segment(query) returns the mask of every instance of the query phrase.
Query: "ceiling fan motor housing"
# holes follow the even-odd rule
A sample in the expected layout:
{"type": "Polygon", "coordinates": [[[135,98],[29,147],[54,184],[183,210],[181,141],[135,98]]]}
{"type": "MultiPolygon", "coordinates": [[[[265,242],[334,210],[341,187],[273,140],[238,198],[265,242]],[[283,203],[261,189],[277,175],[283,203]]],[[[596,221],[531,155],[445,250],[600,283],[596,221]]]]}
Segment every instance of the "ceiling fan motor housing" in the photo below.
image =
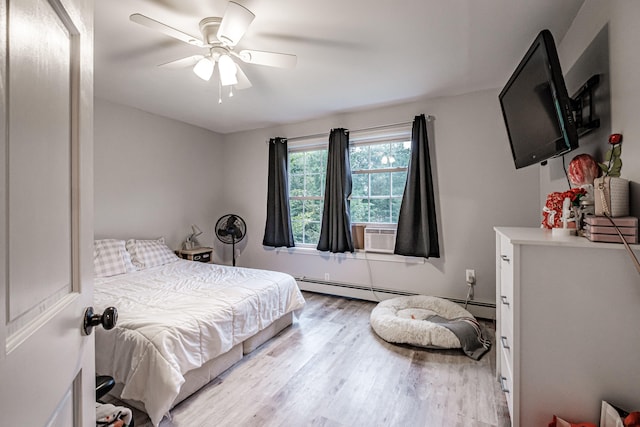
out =
{"type": "Polygon", "coordinates": [[[221,44],[217,37],[217,34],[222,18],[218,17],[208,17],[200,20],[199,26],[203,39],[206,44],[213,45],[217,45],[221,44]]]}

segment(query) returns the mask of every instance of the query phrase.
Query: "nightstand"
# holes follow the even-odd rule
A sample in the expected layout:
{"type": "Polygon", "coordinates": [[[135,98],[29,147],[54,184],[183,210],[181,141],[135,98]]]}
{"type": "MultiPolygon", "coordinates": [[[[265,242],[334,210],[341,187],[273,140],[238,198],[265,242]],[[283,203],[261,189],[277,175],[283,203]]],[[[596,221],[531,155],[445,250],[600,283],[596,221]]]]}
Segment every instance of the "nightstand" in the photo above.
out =
{"type": "Polygon", "coordinates": [[[177,250],[176,253],[181,258],[193,261],[208,263],[211,261],[211,257],[213,249],[208,247],[200,247],[198,248],[177,250]]]}

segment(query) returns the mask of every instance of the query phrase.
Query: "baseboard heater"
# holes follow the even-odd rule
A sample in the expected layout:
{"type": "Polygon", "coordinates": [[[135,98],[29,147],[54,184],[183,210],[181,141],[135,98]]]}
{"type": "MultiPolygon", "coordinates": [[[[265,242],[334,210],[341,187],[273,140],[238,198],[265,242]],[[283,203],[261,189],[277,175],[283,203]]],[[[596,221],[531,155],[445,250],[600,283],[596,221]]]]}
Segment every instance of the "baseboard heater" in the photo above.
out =
{"type": "MultiPolygon", "coordinates": [[[[301,276],[303,277],[295,277],[296,281],[304,282],[323,285],[339,287],[359,290],[368,291],[374,290],[374,292],[390,294],[402,296],[408,296],[419,295],[415,293],[382,288],[373,287],[343,282],[329,281],[301,276]]],[[[494,309],[496,308],[495,303],[491,303],[479,301],[469,300],[467,304],[473,306],[494,309]]],[[[441,297],[443,298],[459,304],[464,304],[466,300],[447,297],[441,297]]]]}

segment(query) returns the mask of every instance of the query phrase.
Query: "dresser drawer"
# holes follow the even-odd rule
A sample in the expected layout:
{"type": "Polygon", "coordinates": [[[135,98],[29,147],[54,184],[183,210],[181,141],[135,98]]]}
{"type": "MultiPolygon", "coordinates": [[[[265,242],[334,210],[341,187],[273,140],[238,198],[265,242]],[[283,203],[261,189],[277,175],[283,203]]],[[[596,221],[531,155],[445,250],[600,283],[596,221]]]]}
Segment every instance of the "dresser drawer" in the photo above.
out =
{"type": "Polygon", "coordinates": [[[508,407],[511,420],[513,420],[513,378],[511,368],[513,366],[508,363],[508,354],[500,347],[499,351],[501,359],[501,371],[499,376],[500,386],[505,395],[508,407]]]}
{"type": "Polygon", "coordinates": [[[503,295],[506,293],[502,292],[498,303],[499,305],[496,310],[500,310],[500,314],[501,328],[507,328],[511,331],[513,331],[514,318],[513,301],[508,295],[503,295]]]}
{"type": "Polygon", "coordinates": [[[509,371],[512,372],[514,364],[514,342],[513,325],[512,321],[507,321],[503,310],[501,326],[499,336],[496,337],[497,345],[498,350],[503,353],[508,364],[509,371]]]}
{"type": "Polygon", "coordinates": [[[514,273],[513,264],[513,246],[505,237],[501,237],[500,249],[499,253],[500,261],[500,273],[501,297],[506,297],[511,302],[513,298],[514,273]]]}

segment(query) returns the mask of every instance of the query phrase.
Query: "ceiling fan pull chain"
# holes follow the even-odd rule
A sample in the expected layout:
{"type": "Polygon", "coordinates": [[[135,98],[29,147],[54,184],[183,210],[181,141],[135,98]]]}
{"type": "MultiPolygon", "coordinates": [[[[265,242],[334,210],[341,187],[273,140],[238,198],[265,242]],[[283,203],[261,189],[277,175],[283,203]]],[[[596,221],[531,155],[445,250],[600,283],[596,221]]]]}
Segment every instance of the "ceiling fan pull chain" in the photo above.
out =
{"type": "Polygon", "coordinates": [[[222,102],[222,87],[221,82],[219,79],[218,81],[219,96],[218,103],[221,104],[222,102]]]}

